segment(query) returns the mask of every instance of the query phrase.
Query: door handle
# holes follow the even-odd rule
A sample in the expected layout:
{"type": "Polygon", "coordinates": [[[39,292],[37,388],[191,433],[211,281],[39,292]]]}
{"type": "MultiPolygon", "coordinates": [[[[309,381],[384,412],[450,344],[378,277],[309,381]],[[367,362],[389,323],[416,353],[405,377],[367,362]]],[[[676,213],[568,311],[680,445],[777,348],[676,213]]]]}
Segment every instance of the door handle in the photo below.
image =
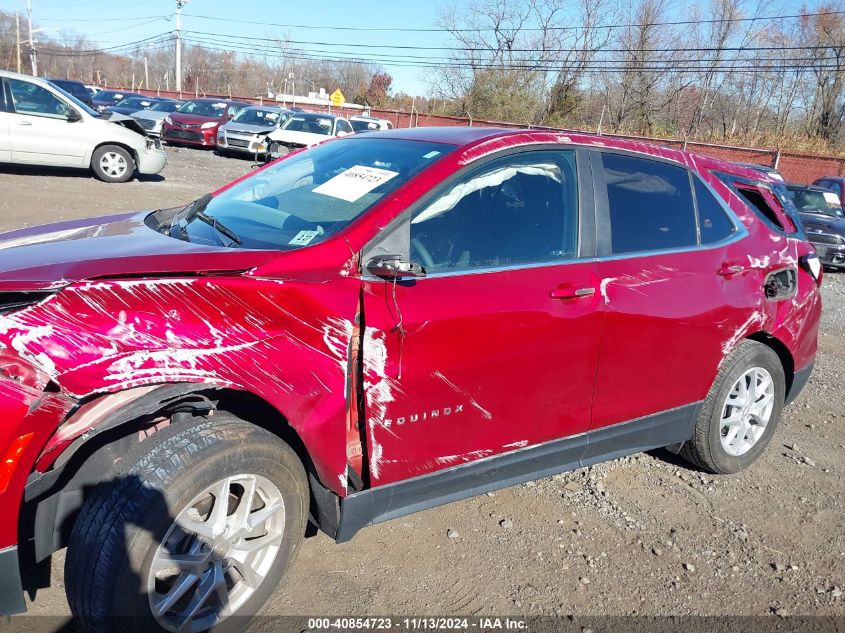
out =
{"type": "Polygon", "coordinates": [[[33,124],[29,121],[18,121],[17,124],[23,126],[30,126],[33,124]]]}
{"type": "Polygon", "coordinates": [[[563,300],[581,298],[591,296],[595,294],[596,290],[594,287],[586,287],[575,289],[574,290],[570,287],[564,287],[551,291],[550,298],[563,300]]]}

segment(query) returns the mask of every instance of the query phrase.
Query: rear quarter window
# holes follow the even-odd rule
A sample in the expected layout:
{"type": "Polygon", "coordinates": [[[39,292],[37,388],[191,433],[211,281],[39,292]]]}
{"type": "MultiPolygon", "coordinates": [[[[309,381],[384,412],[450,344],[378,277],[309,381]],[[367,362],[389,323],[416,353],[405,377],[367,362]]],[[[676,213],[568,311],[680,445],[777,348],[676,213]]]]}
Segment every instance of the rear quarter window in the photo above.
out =
{"type": "Polygon", "coordinates": [[[693,180],[697,207],[699,216],[699,225],[701,240],[701,244],[705,245],[719,242],[730,237],[737,229],[733,222],[728,216],[722,205],[708,188],[697,176],[693,180]]]}

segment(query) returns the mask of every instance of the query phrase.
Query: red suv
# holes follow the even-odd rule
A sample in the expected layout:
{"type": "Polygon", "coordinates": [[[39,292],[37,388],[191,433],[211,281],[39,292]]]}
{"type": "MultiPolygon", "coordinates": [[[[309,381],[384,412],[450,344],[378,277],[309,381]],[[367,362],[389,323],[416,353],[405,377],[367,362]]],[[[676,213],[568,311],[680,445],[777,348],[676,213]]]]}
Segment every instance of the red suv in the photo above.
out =
{"type": "Polygon", "coordinates": [[[598,137],[474,128],[417,128],[350,136],[296,152],[184,207],[17,230],[0,238],[0,408],[0,577],[2,613],[24,609],[19,569],[68,546],[64,579],[72,611],[89,632],[154,624],[166,630],[205,630],[233,614],[254,614],[292,565],[308,521],[342,542],[363,527],[468,496],[655,447],[669,447],[703,470],[731,474],[751,464],[771,440],[785,405],[798,395],[813,369],[819,319],[821,267],[759,172],[687,153],[598,137]]]}
{"type": "Polygon", "coordinates": [[[219,128],[235,116],[242,108],[247,107],[248,103],[209,98],[191,99],[180,106],[177,110],[165,117],[162,130],[162,139],[170,144],[184,144],[211,147],[216,147],[216,141],[219,128]]]}

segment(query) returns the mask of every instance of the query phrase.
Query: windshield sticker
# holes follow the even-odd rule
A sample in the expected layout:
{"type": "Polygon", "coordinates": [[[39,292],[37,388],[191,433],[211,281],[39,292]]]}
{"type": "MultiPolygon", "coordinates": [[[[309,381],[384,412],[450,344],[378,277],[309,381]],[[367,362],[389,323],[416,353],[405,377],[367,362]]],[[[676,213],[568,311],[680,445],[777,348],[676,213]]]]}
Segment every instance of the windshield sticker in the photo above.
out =
{"type": "Polygon", "coordinates": [[[289,245],[304,246],[309,244],[319,233],[319,231],[313,230],[302,230],[288,242],[289,245]]]}
{"type": "Polygon", "coordinates": [[[823,194],[825,201],[831,205],[835,206],[839,206],[840,202],[839,198],[837,194],[833,192],[824,192],[823,194]]]}
{"type": "Polygon", "coordinates": [[[227,104],[225,103],[215,103],[211,105],[213,106],[212,107],[216,109],[225,109],[227,104]]]}
{"type": "Polygon", "coordinates": [[[315,188],[314,192],[350,202],[354,202],[384,183],[399,175],[397,172],[371,167],[356,165],[332,178],[315,188]]]}
{"type": "Polygon", "coordinates": [[[433,150],[423,155],[424,160],[425,159],[430,159],[435,157],[439,155],[440,153],[439,151],[433,150]]]}

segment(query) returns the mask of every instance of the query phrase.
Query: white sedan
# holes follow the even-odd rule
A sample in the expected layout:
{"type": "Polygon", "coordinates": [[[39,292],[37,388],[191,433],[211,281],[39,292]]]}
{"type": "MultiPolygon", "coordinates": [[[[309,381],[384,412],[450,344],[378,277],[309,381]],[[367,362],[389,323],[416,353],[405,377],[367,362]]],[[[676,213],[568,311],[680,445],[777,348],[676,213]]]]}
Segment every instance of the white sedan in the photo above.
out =
{"type": "Polygon", "coordinates": [[[268,135],[270,158],[276,158],[294,150],[315,145],[332,137],[339,137],[354,133],[352,126],[345,118],[329,114],[306,112],[296,112],[286,121],[282,127],[268,135]]]}

